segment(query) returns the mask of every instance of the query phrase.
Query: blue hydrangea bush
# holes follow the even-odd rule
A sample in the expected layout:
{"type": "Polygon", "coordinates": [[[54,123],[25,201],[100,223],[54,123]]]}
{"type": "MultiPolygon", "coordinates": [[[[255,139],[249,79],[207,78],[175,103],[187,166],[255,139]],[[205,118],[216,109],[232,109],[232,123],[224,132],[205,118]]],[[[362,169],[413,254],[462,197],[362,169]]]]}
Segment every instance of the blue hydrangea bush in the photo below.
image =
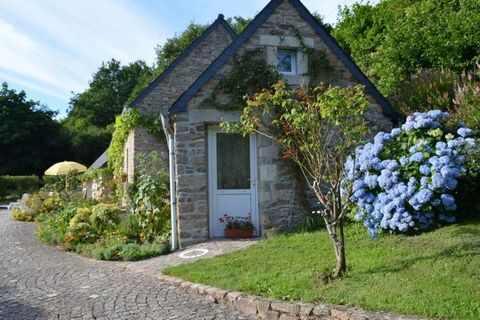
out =
{"type": "Polygon", "coordinates": [[[395,128],[389,133],[381,132],[376,135],[373,142],[357,149],[354,156],[347,161],[346,170],[351,186],[351,194],[350,199],[353,203],[355,219],[362,221],[373,237],[379,229],[401,232],[418,231],[425,230],[439,223],[451,223],[455,221],[454,213],[456,209],[455,194],[459,176],[465,171],[463,151],[467,148],[475,145],[475,141],[472,137],[472,131],[461,124],[454,130],[449,130],[446,124],[450,114],[437,110],[424,113],[415,113],[407,118],[401,128],[395,128]]]}

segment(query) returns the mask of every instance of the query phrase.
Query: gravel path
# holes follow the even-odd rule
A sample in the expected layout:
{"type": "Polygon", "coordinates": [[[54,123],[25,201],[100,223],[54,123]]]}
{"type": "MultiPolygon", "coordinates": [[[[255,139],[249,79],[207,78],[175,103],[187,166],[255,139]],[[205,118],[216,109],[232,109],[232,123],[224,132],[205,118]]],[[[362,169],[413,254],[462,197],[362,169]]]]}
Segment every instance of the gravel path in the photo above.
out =
{"type": "MultiPolygon", "coordinates": [[[[4,210],[0,210],[0,319],[257,319],[243,316],[237,311],[187,294],[157,280],[156,275],[164,266],[181,262],[185,259],[179,257],[179,253],[142,262],[130,263],[101,262],[81,257],[71,253],[67,253],[53,247],[40,244],[35,236],[33,223],[23,223],[10,221],[8,213],[4,210]]],[[[202,246],[193,247],[193,249],[207,249],[208,253],[204,256],[212,255],[245,246],[252,242],[215,242],[202,246]]],[[[197,256],[201,251],[187,251],[184,256],[197,256]]]]}

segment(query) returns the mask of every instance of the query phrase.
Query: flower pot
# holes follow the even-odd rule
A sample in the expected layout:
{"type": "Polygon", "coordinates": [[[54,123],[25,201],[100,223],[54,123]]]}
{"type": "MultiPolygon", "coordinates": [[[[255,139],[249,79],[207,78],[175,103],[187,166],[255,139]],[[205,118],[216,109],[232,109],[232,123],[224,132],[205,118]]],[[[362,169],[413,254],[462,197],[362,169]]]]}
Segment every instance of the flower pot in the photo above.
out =
{"type": "Polygon", "coordinates": [[[253,236],[253,230],[249,230],[233,229],[225,229],[225,234],[226,238],[230,239],[247,238],[252,238],[253,236]]]}

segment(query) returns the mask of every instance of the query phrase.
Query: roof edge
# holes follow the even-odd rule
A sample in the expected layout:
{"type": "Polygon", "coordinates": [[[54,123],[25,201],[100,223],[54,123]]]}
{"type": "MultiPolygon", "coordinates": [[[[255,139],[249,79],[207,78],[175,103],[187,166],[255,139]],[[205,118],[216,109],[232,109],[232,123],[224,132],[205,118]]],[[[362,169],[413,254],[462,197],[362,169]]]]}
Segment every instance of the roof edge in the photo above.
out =
{"type": "Polygon", "coordinates": [[[95,169],[103,167],[107,162],[108,160],[108,156],[107,154],[108,148],[90,165],[89,169],[95,169]]]}
{"type": "Polygon", "coordinates": [[[381,94],[375,86],[356,64],[353,60],[334,39],[323,27],[320,23],[303,4],[300,0],[288,0],[292,6],[296,9],[303,19],[307,21],[312,28],[316,31],[324,42],[330,49],[342,62],[346,67],[355,77],[359,82],[365,86],[365,92],[371,95],[380,105],[382,109],[382,113],[387,117],[393,120],[399,119],[399,115],[384,96],[381,94]]]}
{"type": "Polygon", "coordinates": [[[229,24],[225,20],[223,14],[219,14],[216,20],[197,38],[156,78],[126,107],[129,108],[135,108],[149,93],[177,67],[209,34],[219,26],[222,26],[227,32],[234,41],[237,37],[237,34],[229,24]]]}

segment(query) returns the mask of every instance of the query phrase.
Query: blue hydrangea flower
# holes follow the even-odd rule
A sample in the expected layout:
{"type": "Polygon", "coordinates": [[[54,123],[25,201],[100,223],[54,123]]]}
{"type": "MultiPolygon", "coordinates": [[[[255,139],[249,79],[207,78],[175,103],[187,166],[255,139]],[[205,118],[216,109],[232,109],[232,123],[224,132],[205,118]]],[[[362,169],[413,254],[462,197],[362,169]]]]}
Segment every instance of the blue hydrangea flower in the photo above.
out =
{"type": "Polygon", "coordinates": [[[459,135],[464,138],[468,137],[472,134],[472,130],[468,128],[464,127],[457,129],[458,136],[459,135]]]}
{"type": "Polygon", "coordinates": [[[441,127],[450,115],[439,110],[433,110],[426,113],[415,113],[407,117],[405,124],[389,133],[377,133],[373,142],[356,149],[354,164],[347,160],[345,171],[353,182],[353,194],[351,199],[357,207],[355,218],[362,221],[371,234],[375,236],[378,228],[403,232],[412,228],[427,229],[436,221],[454,222],[454,215],[449,213],[456,209],[455,198],[450,194],[458,187],[458,177],[464,172],[462,150],[466,147],[475,146],[475,140],[470,138],[471,130],[465,127],[459,128],[454,135],[441,127]],[[439,135],[432,136],[428,133],[437,128],[442,128],[439,135]]]}
{"type": "Polygon", "coordinates": [[[419,163],[423,161],[424,160],[423,153],[421,152],[418,152],[414,153],[414,154],[410,156],[409,160],[412,162],[417,162],[419,163]]]}

